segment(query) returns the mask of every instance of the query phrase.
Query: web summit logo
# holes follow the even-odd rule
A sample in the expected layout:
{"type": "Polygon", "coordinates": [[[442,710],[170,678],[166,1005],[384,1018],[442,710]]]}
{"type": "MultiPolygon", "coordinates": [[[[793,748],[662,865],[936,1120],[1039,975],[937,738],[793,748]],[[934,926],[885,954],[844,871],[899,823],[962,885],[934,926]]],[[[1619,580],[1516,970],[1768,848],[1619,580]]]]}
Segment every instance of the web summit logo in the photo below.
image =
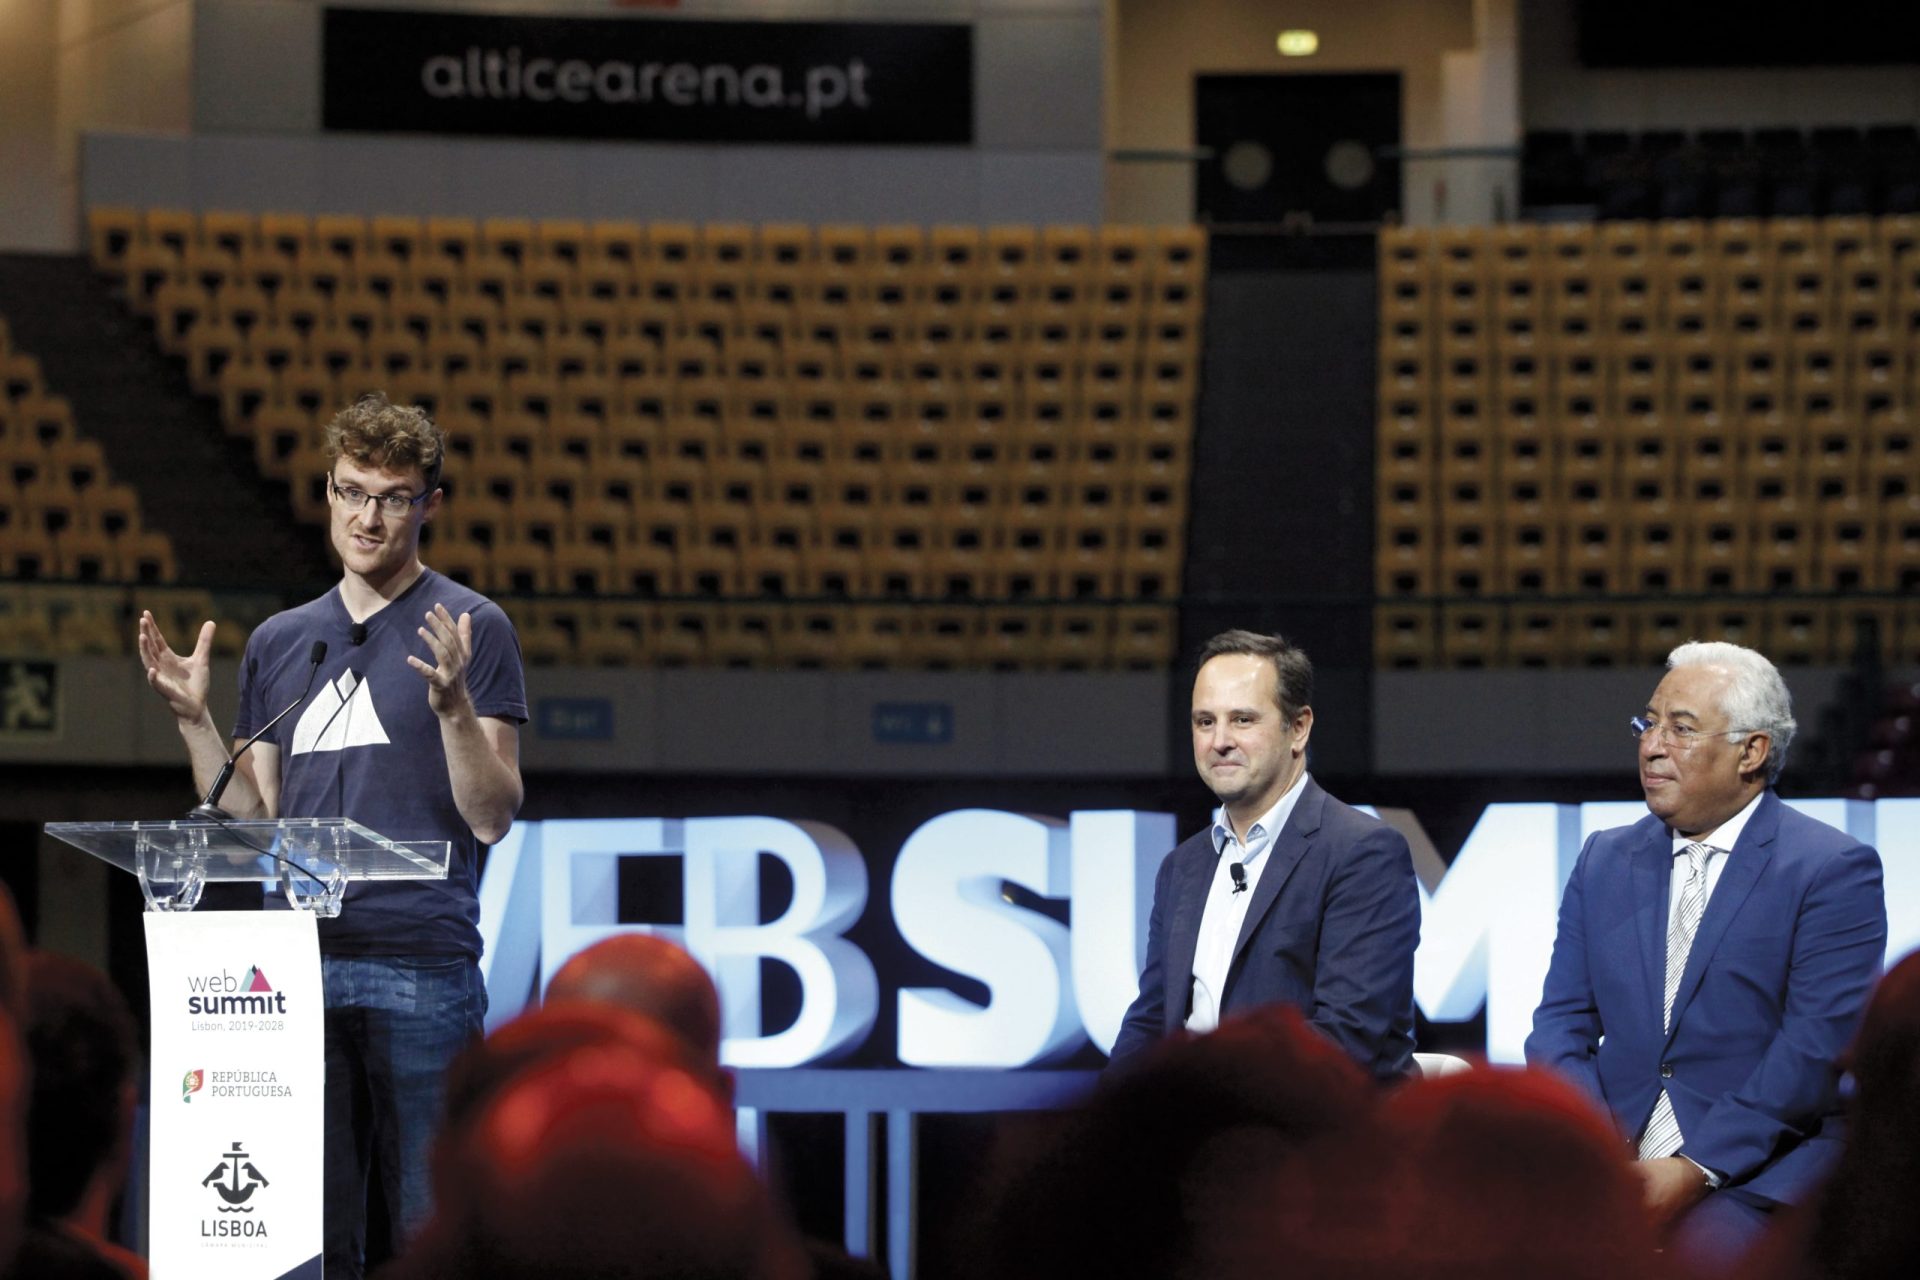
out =
{"type": "Polygon", "coordinates": [[[249,969],[243,977],[237,977],[230,972],[188,977],[189,995],[187,1011],[190,1015],[246,1015],[285,1014],[286,1008],[285,995],[272,987],[261,970],[256,966],[249,969]]]}

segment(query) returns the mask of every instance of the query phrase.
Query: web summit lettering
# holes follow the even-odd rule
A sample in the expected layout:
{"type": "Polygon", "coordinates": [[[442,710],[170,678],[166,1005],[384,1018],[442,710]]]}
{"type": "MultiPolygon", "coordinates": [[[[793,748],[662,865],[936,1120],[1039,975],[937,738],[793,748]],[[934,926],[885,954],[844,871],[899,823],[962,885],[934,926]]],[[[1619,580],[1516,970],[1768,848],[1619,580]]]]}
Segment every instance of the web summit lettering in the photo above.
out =
{"type": "Polygon", "coordinates": [[[238,976],[230,972],[188,977],[189,994],[186,1011],[191,1015],[268,1014],[285,1014],[287,1010],[285,993],[274,989],[257,966],[238,976]]]}
{"type": "MultiPolygon", "coordinates": [[[[550,973],[579,948],[625,928],[676,938],[717,975],[727,998],[723,1059],[736,1068],[794,1067],[828,1060],[865,1044],[877,1021],[883,987],[871,958],[844,934],[868,907],[867,865],[849,837],[827,825],[758,816],[683,819],[573,820],[517,824],[490,857],[481,891],[494,1025],[516,1014],[536,972],[550,973]],[[676,923],[636,924],[616,919],[618,861],[636,857],[678,859],[683,899],[676,923]],[[763,1030],[762,963],[786,966],[799,981],[800,1011],[786,1028],[763,1030]],[[762,921],[759,861],[765,855],[782,863],[793,880],[791,903],[778,918],[762,921]]],[[[1024,1068],[1056,1062],[1089,1043],[1107,1050],[1135,993],[1155,870],[1174,842],[1172,816],[1131,811],[1073,812],[1067,820],[976,809],[938,815],[907,837],[891,869],[890,917],[901,941],[915,953],[987,988],[983,1005],[942,987],[889,987],[897,1015],[896,1061],[907,1066],[1024,1068]],[[1067,923],[1019,903],[1022,894],[1066,904],[1067,923]]],[[[1422,883],[1423,925],[1415,972],[1415,1001],[1431,1022],[1465,1022],[1485,1011],[1489,1060],[1517,1064],[1550,959],[1560,894],[1587,834],[1643,816],[1642,802],[1488,805],[1449,865],[1442,862],[1413,814],[1389,809],[1380,815],[1410,837],[1422,883]]],[[[1877,846],[1885,865],[1891,957],[1920,945],[1920,800],[1799,800],[1792,807],[1877,846]]]]}

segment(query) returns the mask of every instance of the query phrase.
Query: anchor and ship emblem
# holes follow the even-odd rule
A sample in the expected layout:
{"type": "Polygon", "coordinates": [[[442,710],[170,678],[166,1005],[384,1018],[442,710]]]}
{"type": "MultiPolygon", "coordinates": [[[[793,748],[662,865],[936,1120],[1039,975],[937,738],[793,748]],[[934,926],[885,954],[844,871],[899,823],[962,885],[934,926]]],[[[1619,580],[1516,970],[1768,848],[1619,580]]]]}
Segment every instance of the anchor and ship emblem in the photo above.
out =
{"type": "Polygon", "coordinates": [[[268,1186],[269,1182],[251,1162],[241,1143],[236,1141],[231,1149],[202,1181],[202,1187],[212,1186],[225,1203],[217,1207],[220,1212],[251,1213],[252,1209],[245,1204],[258,1188],[268,1186]]]}

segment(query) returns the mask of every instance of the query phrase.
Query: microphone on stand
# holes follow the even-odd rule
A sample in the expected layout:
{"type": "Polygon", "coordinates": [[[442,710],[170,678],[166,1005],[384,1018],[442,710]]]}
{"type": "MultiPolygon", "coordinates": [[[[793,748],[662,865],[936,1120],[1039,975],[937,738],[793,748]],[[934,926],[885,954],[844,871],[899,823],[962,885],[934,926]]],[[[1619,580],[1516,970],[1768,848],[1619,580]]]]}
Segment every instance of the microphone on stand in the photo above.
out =
{"type": "Polygon", "coordinates": [[[1232,893],[1236,895],[1247,890],[1248,886],[1244,862],[1229,863],[1229,872],[1234,885],[1232,893]]]}
{"type": "Polygon", "coordinates": [[[314,641],[311,649],[309,674],[301,695],[252,736],[236,751],[231,754],[218,773],[202,802],[189,812],[189,817],[206,821],[231,821],[234,816],[218,806],[219,799],[230,782],[239,757],[249,749],[267,732],[305,701],[327,652],[325,641],[314,641]]]}

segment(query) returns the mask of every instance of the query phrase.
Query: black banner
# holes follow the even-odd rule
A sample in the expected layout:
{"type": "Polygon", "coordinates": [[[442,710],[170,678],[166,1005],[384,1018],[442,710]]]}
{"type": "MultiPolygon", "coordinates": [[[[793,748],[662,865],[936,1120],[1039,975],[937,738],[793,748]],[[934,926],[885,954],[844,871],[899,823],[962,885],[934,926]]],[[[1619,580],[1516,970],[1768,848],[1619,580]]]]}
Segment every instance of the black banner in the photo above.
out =
{"type": "Polygon", "coordinates": [[[324,13],[323,124],[327,130],[678,141],[928,144],[967,144],[973,140],[972,29],[967,25],[583,19],[330,8],[324,13]]]}

